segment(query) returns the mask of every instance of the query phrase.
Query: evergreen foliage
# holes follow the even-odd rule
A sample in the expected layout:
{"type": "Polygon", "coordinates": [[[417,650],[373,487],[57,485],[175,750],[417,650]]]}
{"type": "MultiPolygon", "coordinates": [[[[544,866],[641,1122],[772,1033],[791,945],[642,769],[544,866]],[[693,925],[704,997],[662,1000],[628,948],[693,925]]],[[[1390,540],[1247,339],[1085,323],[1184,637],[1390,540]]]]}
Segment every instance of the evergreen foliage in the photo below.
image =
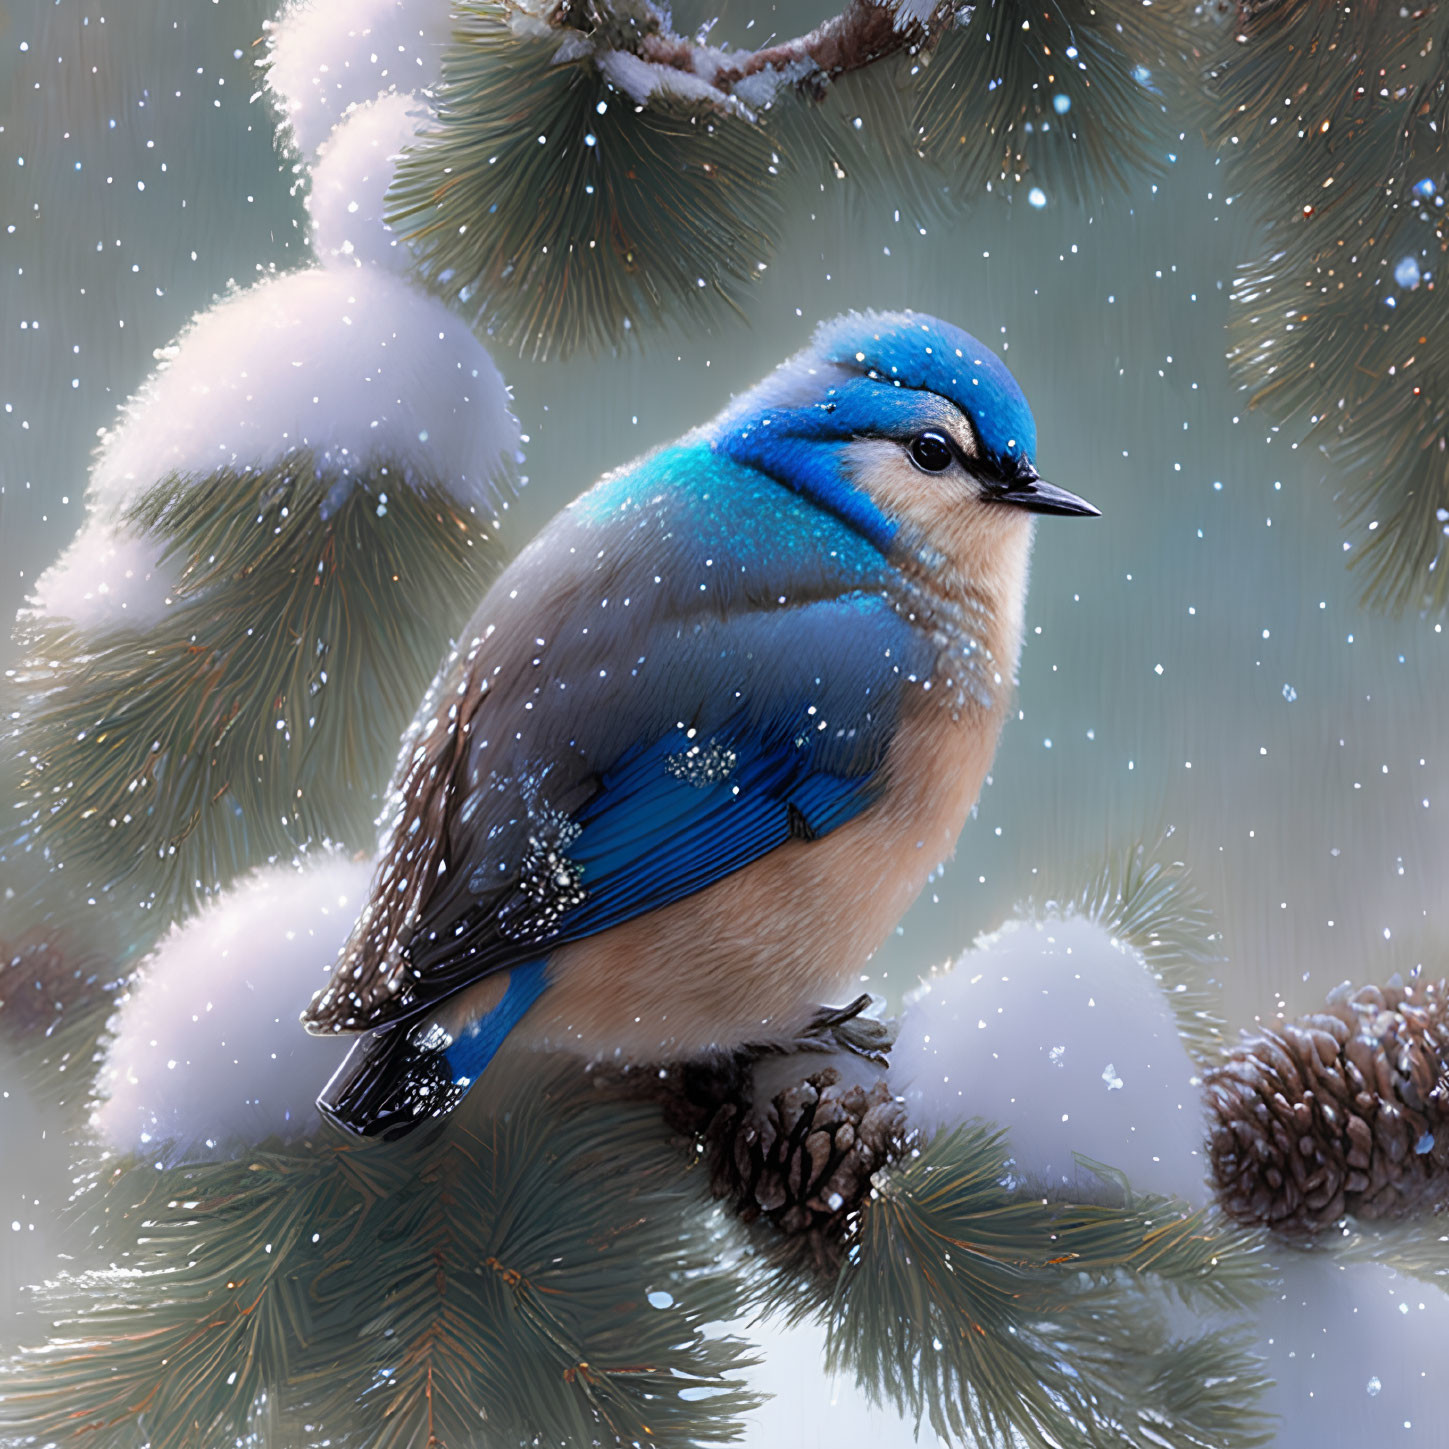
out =
{"type": "Polygon", "coordinates": [[[1321,447],[1333,466],[1346,523],[1360,541],[1351,562],[1364,571],[1365,601],[1381,607],[1443,610],[1449,603],[1449,577],[1443,567],[1449,504],[1449,339],[1438,323],[1437,274],[1449,244],[1444,218],[1449,112],[1449,12],[1443,6],[1390,12],[1374,6],[1324,7],[1299,0],[1244,7],[1213,73],[1216,137],[1247,197],[1267,218],[1265,251],[1239,269],[1232,296],[1230,361],[1255,401],[1321,447]]]}
{"type": "Polygon", "coordinates": [[[962,189],[952,185],[949,171],[926,153],[916,117],[928,56],[906,50],[835,78],[816,99],[806,100],[788,91],[760,113],[782,159],[785,176],[839,200],[847,217],[870,197],[887,197],[904,212],[926,220],[960,219],[962,189]]]}
{"type": "Polygon", "coordinates": [[[402,730],[448,636],[483,590],[493,559],[487,526],[440,492],[380,468],[364,479],[319,469],[304,451],[272,466],[180,485],[167,479],[147,492],[126,516],[138,528],[161,537],[182,566],[173,607],[147,632],[117,629],[95,639],[52,626],[36,625],[19,679],[28,696],[13,735],[23,756],[21,844],[107,889],[132,879],[170,913],[252,866],[323,835],[370,847],[372,818],[402,730]]]}
{"type": "Polygon", "coordinates": [[[773,186],[779,163],[768,136],[742,116],[680,95],[661,94],[644,107],[610,85],[596,63],[594,30],[571,31],[581,55],[560,60],[563,30],[511,27],[510,6],[487,0],[465,0],[455,15],[455,43],[445,57],[437,126],[401,161],[391,193],[387,222],[413,238],[423,279],[521,352],[535,358],[618,342],[634,329],[674,316],[684,322],[705,320],[714,301],[736,306],[740,288],[765,264],[780,217],[773,186]]]}
{"type": "Polygon", "coordinates": [[[828,1310],[830,1363],[854,1372],[867,1391],[957,1443],[1101,1444],[1242,1447],[1267,1442],[1266,1427],[1253,1402],[1265,1383],[1255,1357],[1229,1335],[1208,1333],[1193,1341],[1167,1342],[1159,1295],[1162,1289],[1220,1308],[1249,1304],[1260,1288],[1260,1240],[1207,1212],[1161,1197],[1125,1198],[1113,1205],[1070,1205],[1023,1197],[1009,1186],[1008,1150],[996,1129],[977,1124],[937,1136],[912,1159],[893,1168],[861,1215],[858,1240],[833,1287],[828,1310]],[[1122,1372],[1136,1345],[1157,1341],[1165,1346],[1122,1372]]]}
{"type": "Polygon", "coordinates": [[[454,12],[454,43],[444,58],[436,125],[405,153],[389,195],[388,223],[413,240],[423,281],[505,342],[532,358],[621,345],[666,322],[695,327],[742,303],[743,288],[767,266],[781,224],[783,175],[907,189],[929,213],[971,201],[993,181],[1017,182],[1028,172],[1076,196],[1097,185],[1116,186],[1164,161],[1166,110],[1153,77],[1182,72],[1185,41],[1165,7],[1074,4],[1065,12],[1010,0],[959,12],[948,5],[891,7],[855,0],[814,33],[752,53],[713,51],[672,34],[665,11],[644,0],[538,6],[519,0],[464,0],[454,12]],[[1059,112],[1058,94],[1078,108],[1059,112]]]}
{"type": "Polygon", "coordinates": [[[77,1207],[95,1226],[99,1261],[40,1290],[55,1321],[49,1342],[16,1358],[0,1379],[0,1431],[49,1443],[87,1442],[103,1449],[205,1449],[246,1434],[260,1412],[277,1444],[362,1443],[379,1446],[730,1442],[755,1399],[739,1382],[749,1346],[708,1330],[757,1302],[826,1319],[831,1362],[856,1374],[867,1390],[962,1443],[1124,1443],[1235,1448],[1261,1442],[1256,1365],[1231,1333],[1210,1332],[1142,1354],[1135,1349],[1163,1323],[1163,1292],[1220,1309],[1250,1302],[1260,1274],[1257,1238],[1168,1199],[1124,1197],[1109,1180],[1101,1204],[1049,1204],[1013,1189],[1000,1133],[978,1126],[948,1134],[884,1171],[851,1227],[849,1248],[834,1277],[750,1254],[736,1227],[707,1209],[705,1180],[663,1129],[656,1107],[595,1086],[576,1067],[533,1063],[488,1105],[470,1102],[439,1136],[417,1145],[318,1142],[160,1171],[145,1161],[99,1167],[77,1207]]]}
{"type": "MultiPolygon", "coordinates": [[[[580,1443],[727,1443],[754,1400],[740,1380],[751,1348],[709,1330],[754,1306],[823,1324],[829,1364],[856,1377],[866,1392],[958,1443],[1248,1449],[1269,1439],[1259,1403],[1266,1379],[1240,1328],[1222,1326],[1271,1282],[1262,1233],[1167,1197],[1136,1195],[1108,1166],[1078,1159],[1102,1184],[1089,1202],[1032,1197],[1014,1177],[1003,1133],[976,1122],[921,1143],[895,1129],[866,1187],[835,1225],[838,1252],[809,1252],[808,1231],[777,1214],[746,1225],[710,1207],[710,1142],[724,1092],[747,1117],[755,1088],[748,1060],[715,1076],[701,1098],[697,1072],[601,1074],[561,1060],[523,1057],[430,1139],[396,1144],[321,1140],[180,1167],[81,1158],[89,1183],[75,1207],[93,1231],[96,1261],[40,1290],[55,1325],[49,1340],[0,1371],[0,1431],[41,1442],[198,1449],[249,1434],[286,1446],[580,1443]],[[1205,1315],[1186,1336],[1174,1301],[1205,1315]]],[[[1091,914],[1146,951],[1168,985],[1185,971],[1178,955],[1211,960],[1216,936],[1181,867],[1139,847],[1121,854],[1047,907],[1091,914]]],[[[857,1041],[878,1072],[889,1032],[851,1012],[821,1017],[841,1048],[857,1041]]],[[[1437,1241],[1424,1234],[1402,1268],[1434,1279],[1437,1241]]],[[[800,1054],[802,1082],[826,1060],[818,1049],[800,1054]]]]}
{"type": "Polygon", "coordinates": [[[1035,0],[995,0],[971,8],[966,23],[948,32],[930,60],[916,106],[915,127],[925,146],[964,197],[1000,186],[1009,196],[1025,183],[1040,186],[1049,198],[1084,199],[1101,187],[1124,188],[1135,175],[1160,173],[1177,130],[1163,91],[1182,89],[1191,42],[1169,7],[1105,3],[1101,0],[1061,0],[1046,6],[1035,0]]]}
{"type": "Polygon", "coordinates": [[[550,1443],[711,1444],[738,1437],[738,1416],[757,1400],[738,1385],[746,1346],[705,1331],[743,1306],[742,1283],[718,1261],[720,1245],[695,1183],[648,1107],[598,1100],[576,1073],[546,1071],[482,1110],[467,1109],[432,1142],[398,1148],[325,1141],[158,1172],[150,1163],[126,1164],[96,1180],[81,1208],[105,1225],[107,1266],[81,1270],[42,1290],[56,1322],[50,1342],[21,1356],[0,1380],[0,1424],[6,1432],[61,1444],[207,1449],[245,1434],[260,1402],[291,1449],[342,1442],[384,1446],[550,1443]]]}

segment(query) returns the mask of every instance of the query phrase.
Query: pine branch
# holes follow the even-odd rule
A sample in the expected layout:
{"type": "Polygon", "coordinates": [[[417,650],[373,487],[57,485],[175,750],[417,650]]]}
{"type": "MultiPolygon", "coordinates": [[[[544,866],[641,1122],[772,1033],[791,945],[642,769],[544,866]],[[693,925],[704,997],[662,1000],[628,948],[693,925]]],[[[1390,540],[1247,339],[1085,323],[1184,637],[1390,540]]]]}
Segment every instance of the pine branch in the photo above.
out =
{"type": "Polygon", "coordinates": [[[1443,211],[1449,119],[1449,12],[1440,7],[1387,13],[1378,7],[1325,7],[1300,0],[1246,7],[1211,75],[1219,110],[1214,134],[1249,202],[1266,206],[1266,253],[1241,268],[1233,287],[1230,362],[1254,402],[1320,445],[1340,482],[1345,521],[1359,536],[1350,561],[1365,570],[1365,602],[1391,611],[1449,607],[1444,524],[1449,517],[1449,356],[1435,282],[1449,249],[1443,211]]]}
{"type": "MultiPolygon", "coordinates": [[[[927,14],[919,14],[916,5],[892,0],[850,0],[843,11],[805,34],[749,52],[723,52],[687,40],[668,30],[665,13],[648,4],[653,25],[639,37],[638,52],[645,60],[700,78],[725,98],[740,101],[744,92],[741,82],[763,77],[770,83],[768,105],[780,88],[789,87],[811,100],[820,100],[831,81],[899,53],[931,47],[955,23],[958,6],[951,0],[938,0],[927,14]]],[[[752,110],[762,105],[760,86],[748,87],[748,104],[752,110]]]]}
{"type": "Polygon", "coordinates": [[[1429,8],[1386,13],[1379,7],[1324,6],[1316,0],[1277,0],[1273,3],[1242,4],[1210,66],[1208,80],[1214,103],[1208,134],[1228,158],[1233,174],[1247,182],[1246,200],[1261,207],[1280,245],[1303,259],[1326,251],[1362,220],[1382,211],[1382,180],[1401,169],[1411,145],[1411,120],[1426,101],[1423,90],[1444,19],[1429,8]]]}
{"type": "Polygon", "coordinates": [[[476,600],[494,563],[485,528],[441,494],[380,468],[371,478],[347,478],[298,452],[275,466],[178,486],[169,479],[144,496],[128,517],[134,527],[160,535],[183,566],[175,604],[148,633],[119,629],[96,639],[48,627],[34,637],[19,681],[30,693],[13,734],[28,766],[22,785],[20,844],[47,853],[105,889],[135,878],[169,915],[254,865],[320,837],[370,845],[372,817],[401,732],[448,635],[476,600]]]}
{"type": "Polygon", "coordinates": [[[1095,1412],[1071,1442],[1095,1449],[1249,1449],[1275,1441],[1275,1427],[1259,1405],[1271,1384],[1253,1347],[1251,1329],[1241,1326],[1185,1339],[1176,1336],[1159,1304],[1109,1287],[1086,1290],[1072,1304],[1072,1311],[1042,1326],[1041,1336],[1063,1362],[1072,1365],[1095,1412]]]}
{"type": "MultiPolygon", "coordinates": [[[[1024,1194],[1002,1132],[970,1124],[921,1144],[891,1096],[878,1054],[841,1053],[841,1023],[831,1017],[819,1043],[802,1042],[795,1053],[740,1053],[726,1061],[684,1066],[658,1079],[671,1122],[690,1134],[709,1167],[714,1190],[751,1229],[755,1286],[762,1307],[787,1321],[824,1320],[832,1365],[852,1371],[868,1394],[960,1441],[1041,1445],[1248,1446],[1266,1439],[1256,1401],[1264,1386],[1261,1367],[1238,1335],[1214,1330],[1146,1357],[1131,1348],[1141,1337],[1167,1339],[1166,1298],[1217,1311],[1240,1311],[1255,1301],[1263,1283],[1262,1234],[1233,1227],[1218,1212],[1159,1195],[1135,1195],[1120,1173],[1078,1156],[1078,1166],[1102,1180],[1097,1200],[1066,1203],[1024,1194]],[[835,1035],[833,1056],[817,1049],[835,1035]]],[[[1162,955],[1167,934],[1194,941],[1173,906],[1201,927],[1180,874],[1134,853],[1104,869],[1077,897],[1084,906],[1136,925],[1162,955]]]]}
{"type": "Polygon", "coordinates": [[[460,0],[436,98],[437,124],[404,153],[388,195],[386,222],[408,238],[421,280],[480,325],[535,360],[585,347],[619,347],[668,319],[695,328],[741,306],[746,285],[767,268],[782,217],[778,180],[787,170],[812,175],[818,185],[849,177],[899,186],[903,167],[925,208],[958,207],[995,178],[1020,179],[1030,163],[1049,185],[1074,193],[1160,164],[1166,155],[1162,79],[1181,70],[1185,41],[1167,9],[1122,3],[1040,11],[1025,0],[997,0],[973,11],[951,4],[855,0],[813,32],[749,52],[727,51],[678,36],[653,0],[570,0],[541,6],[517,0],[460,0]]]}
{"type": "MultiPolygon", "coordinates": [[[[737,307],[741,289],[766,266],[781,211],[772,185],[780,164],[768,137],[736,108],[721,108],[697,92],[662,92],[645,105],[613,85],[588,35],[548,27],[515,28],[519,11],[490,0],[465,0],[455,15],[455,46],[445,55],[436,126],[400,161],[390,195],[387,222],[412,239],[422,280],[510,346],[537,359],[583,347],[618,346],[641,326],[656,325],[675,312],[683,323],[706,324],[717,306],[737,307]]],[[[653,79],[675,73],[631,57],[653,79]]]]}
{"type": "Polygon", "coordinates": [[[161,1174],[145,1165],[112,1181],[105,1189],[137,1236],[112,1267],[84,1271],[48,1286],[46,1295],[57,1320],[50,1343],[21,1357],[0,1380],[0,1421],[12,1432],[128,1449],[143,1436],[151,1449],[211,1449],[240,1435],[257,1396],[285,1381],[289,1361],[310,1334],[306,1287],[320,1268],[320,1255],[309,1238],[315,1223],[355,1211],[357,1191],[345,1157],[325,1152],[311,1157],[261,1153],[251,1160],[161,1174]]]}
{"type": "Polygon", "coordinates": [[[749,1360],[742,1344],[706,1332],[741,1311],[744,1287],[728,1268],[696,1187],[660,1129],[657,1110],[594,1092],[576,1066],[535,1063],[510,1086],[495,1080],[491,1103],[480,1092],[433,1142],[402,1145],[321,1141],[289,1150],[261,1148],[242,1161],[165,1170],[137,1163],[96,1182],[80,1207],[102,1231],[109,1267],[82,1272],[41,1290],[58,1318],[50,1343],[21,1355],[0,1378],[0,1426],[9,1434],[127,1449],[143,1440],[155,1449],[210,1449],[241,1436],[262,1402],[290,1449],[357,1441],[388,1448],[518,1442],[713,1444],[739,1437],[739,1416],[758,1402],[736,1377],[749,1360]]]}
{"type": "Polygon", "coordinates": [[[945,173],[924,158],[916,114],[923,64],[949,33],[967,23],[968,7],[940,2],[924,14],[922,5],[888,0],[851,0],[844,10],[809,33],[750,52],[717,50],[705,44],[655,32],[643,35],[638,51],[644,59],[700,78],[723,98],[718,105],[743,109],[766,125],[791,173],[818,180],[824,191],[834,182],[853,182],[852,190],[888,188],[899,204],[927,217],[959,213],[960,201],[948,195],[945,173]]]}
{"type": "Polygon", "coordinates": [[[1046,1208],[1052,1222],[1051,1236],[1056,1250],[1049,1261],[1098,1278],[1123,1272],[1154,1279],[1186,1300],[1205,1302],[1220,1311],[1250,1307],[1262,1291],[1264,1238],[1232,1227],[1215,1209],[1190,1209],[1178,1199],[1158,1194],[1133,1195],[1124,1177],[1108,1167],[1078,1155],[1077,1164],[1119,1190],[1119,1200],[1112,1204],[1059,1204],[1046,1208]]]}
{"type": "Polygon", "coordinates": [[[1249,1302],[1259,1285],[1258,1238],[1166,1198],[1145,1198],[1105,1207],[1067,1206],[1022,1198],[1004,1186],[1008,1153],[999,1132],[972,1125],[937,1137],[914,1157],[881,1175],[875,1197],[861,1209],[857,1241],[842,1267],[828,1308],[831,1364],[853,1370],[867,1391],[950,1437],[996,1443],[1250,1444],[1264,1442],[1253,1390],[1254,1364],[1241,1348],[1219,1334],[1166,1350],[1151,1372],[1135,1378],[1113,1367],[1152,1311],[1154,1284],[1221,1305],[1249,1302]],[[1233,1363],[1235,1374],[1175,1427],[1164,1413],[1163,1397],[1181,1401],[1193,1379],[1196,1355],[1233,1363]],[[1221,1438],[1195,1437],[1204,1425],[1221,1438]],[[1084,1372],[1098,1355],[1100,1373],[1084,1372]]]}

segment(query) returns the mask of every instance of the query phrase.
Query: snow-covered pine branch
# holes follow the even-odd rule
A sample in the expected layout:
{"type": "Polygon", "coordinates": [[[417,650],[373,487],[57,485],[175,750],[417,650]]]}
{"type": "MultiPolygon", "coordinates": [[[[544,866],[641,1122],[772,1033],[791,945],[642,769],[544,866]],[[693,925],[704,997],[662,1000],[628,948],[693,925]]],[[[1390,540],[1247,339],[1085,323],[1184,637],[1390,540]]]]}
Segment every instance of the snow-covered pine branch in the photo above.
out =
{"type": "Polygon", "coordinates": [[[816,100],[834,79],[904,51],[931,46],[958,20],[962,7],[948,0],[848,0],[842,10],[808,32],[751,50],[727,49],[676,33],[669,9],[651,0],[521,0],[509,8],[509,22],[516,35],[559,40],[555,64],[573,63],[588,53],[613,86],[643,107],[660,98],[706,105],[720,113],[752,118],[791,92],[816,100]]]}
{"type": "Polygon", "coordinates": [[[399,736],[448,637],[476,603],[493,564],[493,534],[520,438],[505,383],[485,350],[459,317],[392,271],[342,258],[236,290],[193,321],[102,441],[88,488],[89,521],[64,557],[43,575],[20,625],[31,652],[18,676],[28,693],[13,730],[27,763],[18,849],[43,852],[102,889],[140,873],[143,897],[169,909],[212,891],[239,871],[323,837],[368,847],[377,800],[399,736]]]}
{"type": "Polygon", "coordinates": [[[463,507],[493,518],[500,500],[499,482],[515,459],[519,433],[501,374],[466,325],[436,301],[385,270],[347,267],[314,268],[276,276],[230,294],[204,313],[161,355],[162,365],[105,435],[89,482],[88,499],[96,509],[120,513],[158,486],[175,490],[217,485],[218,473],[244,475],[303,452],[343,483],[386,467],[396,482],[429,482],[463,507]]]}

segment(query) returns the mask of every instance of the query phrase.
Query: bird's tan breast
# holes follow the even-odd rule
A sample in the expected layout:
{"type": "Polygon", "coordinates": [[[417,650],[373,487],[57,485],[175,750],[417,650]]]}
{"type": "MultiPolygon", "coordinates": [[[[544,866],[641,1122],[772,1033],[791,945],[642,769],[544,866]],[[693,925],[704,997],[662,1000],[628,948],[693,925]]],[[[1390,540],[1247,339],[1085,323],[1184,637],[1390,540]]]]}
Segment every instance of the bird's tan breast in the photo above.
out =
{"type": "Polygon", "coordinates": [[[793,841],[685,900],[558,950],[550,967],[551,987],[515,1034],[537,1044],[645,1060],[791,1036],[819,1006],[850,996],[858,973],[920,891],[931,871],[950,854],[990,765],[1003,712],[1000,708],[955,718],[948,709],[925,698],[902,722],[886,762],[886,790],[867,811],[818,841],[793,841]]]}
{"type": "MultiPolygon", "coordinates": [[[[839,1004],[855,994],[859,971],[917,896],[931,872],[951,854],[989,769],[1014,683],[1022,631],[1030,532],[1029,520],[1007,509],[980,534],[979,520],[957,527],[954,514],[935,522],[955,573],[975,580],[982,633],[943,651],[930,687],[911,691],[885,764],[883,795],[856,818],[818,840],[787,843],[694,895],[553,952],[549,968],[550,987],[513,1032],[510,1041],[644,1061],[697,1054],[710,1048],[790,1039],[821,1004],[839,1004]],[[975,687],[963,690],[955,677],[967,653],[975,687]]],[[[453,1031],[497,1003],[507,981],[500,974],[459,995],[440,1016],[453,1031]]]]}

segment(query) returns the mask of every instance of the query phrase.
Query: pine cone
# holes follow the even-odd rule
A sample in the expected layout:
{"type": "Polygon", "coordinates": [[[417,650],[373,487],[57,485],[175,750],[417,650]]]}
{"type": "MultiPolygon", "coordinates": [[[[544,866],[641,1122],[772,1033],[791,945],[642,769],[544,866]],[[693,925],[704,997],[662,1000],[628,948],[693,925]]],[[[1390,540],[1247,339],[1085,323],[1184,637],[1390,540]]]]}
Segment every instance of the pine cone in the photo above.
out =
{"type": "Polygon", "coordinates": [[[1210,1113],[1209,1154],[1220,1206],[1232,1218],[1291,1232],[1315,1232],[1348,1214],[1367,1219],[1399,1217],[1449,1208],[1449,988],[1444,981],[1404,985],[1397,981],[1384,988],[1337,989],[1323,1011],[1246,1039],[1204,1079],[1210,1113]]]}
{"type": "Polygon", "coordinates": [[[827,1065],[765,1102],[721,1107],[705,1136],[716,1195],[731,1199],[743,1221],[765,1217],[787,1235],[805,1234],[814,1240],[816,1261],[823,1265],[837,1259],[846,1219],[868,1195],[873,1174],[903,1150],[907,1131],[903,1104],[892,1097],[884,1077],[868,1087],[842,1082],[840,1070],[827,1065]]]}
{"type": "Polygon", "coordinates": [[[894,1027],[861,1014],[871,999],[864,995],[843,1009],[821,1011],[789,1052],[772,1046],[671,1066],[662,1070],[616,1076],[596,1069],[596,1082],[657,1098],[670,1127],[703,1150],[708,1160],[714,1194],[730,1202],[741,1220],[770,1222],[782,1235],[777,1247],[783,1258],[832,1271],[844,1253],[846,1221],[869,1195],[873,1173],[905,1152],[907,1132],[904,1104],[892,1097],[884,1073],[894,1027]],[[848,1074],[867,1079],[848,1082],[831,1058],[848,1065],[848,1074]]]}

